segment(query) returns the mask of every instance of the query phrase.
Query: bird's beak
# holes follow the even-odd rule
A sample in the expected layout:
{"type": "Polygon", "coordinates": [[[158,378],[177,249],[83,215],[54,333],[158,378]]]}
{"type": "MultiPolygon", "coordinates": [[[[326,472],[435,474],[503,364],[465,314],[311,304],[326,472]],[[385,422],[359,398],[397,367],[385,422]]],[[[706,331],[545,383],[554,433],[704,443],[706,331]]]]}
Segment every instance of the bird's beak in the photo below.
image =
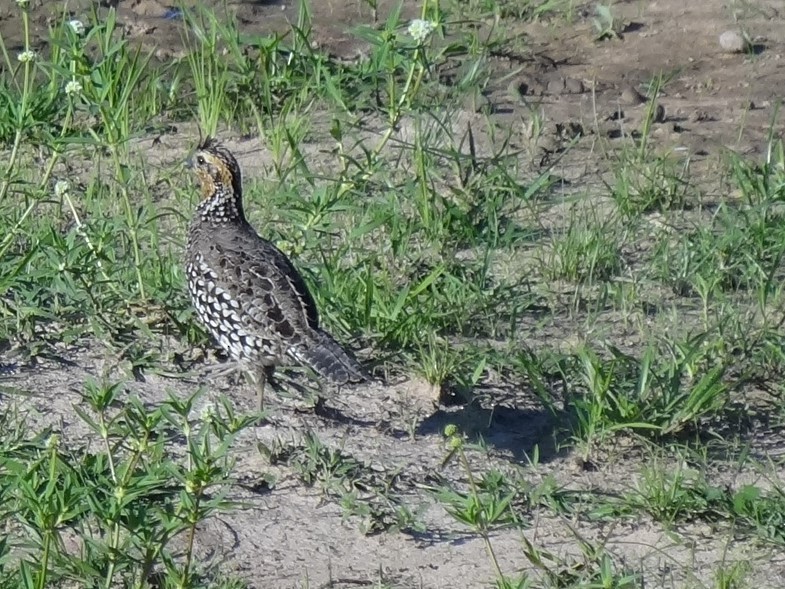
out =
{"type": "Polygon", "coordinates": [[[188,157],[184,162],[184,166],[189,169],[193,169],[194,168],[194,164],[193,157],[188,157]]]}

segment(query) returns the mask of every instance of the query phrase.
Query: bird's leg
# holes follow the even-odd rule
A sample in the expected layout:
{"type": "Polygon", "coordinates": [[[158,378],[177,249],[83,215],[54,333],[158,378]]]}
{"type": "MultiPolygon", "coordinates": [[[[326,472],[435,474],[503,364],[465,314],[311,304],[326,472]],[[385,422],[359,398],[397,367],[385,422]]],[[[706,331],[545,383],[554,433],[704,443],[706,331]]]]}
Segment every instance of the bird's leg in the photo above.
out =
{"type": "Polygon", "coordinates": [[[256,388],[257,412],[261,413],[263,409],[264,390],[268,381],[275,391],[280,387],[274,375],[275,366],[262,366],[254,371],[254,379],[256,382],[256,388]]]}
{"type": "Polygon", "coordinates": [[[257,368],[254,372],[254,378],[256,386],[256,408],[258,413],[262,413],[263,407],[264,391],[268,374],[268,367],[262,366],[261,369],[257,368]]]}

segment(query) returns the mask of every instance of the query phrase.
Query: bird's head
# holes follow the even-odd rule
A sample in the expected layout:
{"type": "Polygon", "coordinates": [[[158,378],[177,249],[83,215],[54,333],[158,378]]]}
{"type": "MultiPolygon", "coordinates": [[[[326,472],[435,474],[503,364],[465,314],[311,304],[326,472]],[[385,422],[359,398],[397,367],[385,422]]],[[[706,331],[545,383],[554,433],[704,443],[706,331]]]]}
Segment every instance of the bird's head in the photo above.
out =
{"type": "Polygon", "coordinates": [[[200,184],[202,196],[202,201],[199,208],[204,216],[211,216],[217,220],[227,220],[236,216],[242,217],[242,181],[240,168],[233,154],[214,138],[206,137],[197,147],[189,161],[189,165],[193,170],[200,184]]]}
{"type": "Polygon", "coordinates": [[[216,193],[231,191],[234,195],[240,197],[242,188],[240,168],[235,158],[230,151],[213,138],[208,137],[199,144],[189,162],[190,166],[194,171],[200,184],[204,199],[212,198],[216,193]]]}

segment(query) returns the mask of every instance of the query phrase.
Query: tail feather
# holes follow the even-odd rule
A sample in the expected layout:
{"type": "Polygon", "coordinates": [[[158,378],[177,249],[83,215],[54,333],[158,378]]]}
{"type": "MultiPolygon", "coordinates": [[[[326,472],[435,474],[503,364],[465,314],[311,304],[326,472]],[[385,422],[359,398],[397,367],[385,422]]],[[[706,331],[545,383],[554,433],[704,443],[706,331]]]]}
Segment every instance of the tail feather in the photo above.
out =
{"type": "Polygon", "coordinates": [[[312,369],[320,376],[326,379],[333,385],[342,385],[362,382],[368,380],[369,376],[359,363],[346,352],[339,343],[335,341],[329,333],[319,330],[307,345],[299,346],[295,349],[290,350],[290,354],[298,361],[312,369]]]}

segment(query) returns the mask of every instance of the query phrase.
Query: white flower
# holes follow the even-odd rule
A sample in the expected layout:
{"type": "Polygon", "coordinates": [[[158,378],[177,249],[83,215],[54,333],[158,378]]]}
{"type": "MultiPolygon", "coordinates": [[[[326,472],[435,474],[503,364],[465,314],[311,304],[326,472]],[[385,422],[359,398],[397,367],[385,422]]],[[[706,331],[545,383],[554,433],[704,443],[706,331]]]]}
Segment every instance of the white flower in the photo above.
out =
{"type": "Polygon", "coordinates": [[[56,182],[54,190],[55,194],[58,198],[62,198],[64,196],[69,192],[70,188],[69,182],[65,180],[60,180],[56,182]]]}
{"type": "Polygon", "coordinates": [[[72,79],[66,84],[65,88],[65,92],[67,96],[81,95],[83,88],[80,82],[74,79],[72,79]]]}
{"type": "Polygon", "coordinates": [[[217,411],[214,403],[209,401],[202,406],[200,413],[200,417],[201,421],[206,423],[211,422],[216,415],[217,411]]]}
{"type": "Polygon", "coordinates": [[[435,23],[431,21],[419,19],[412,20],[408,28],[408,33],[418,44],[422,44],[432,34],[436,27],[435,23]]]}
{"type": "Polygon", "coordinates": [[[77,19],[73,19],[68,22],[68,25],[71,29],[76,35],[81,36],[85,33],[85,25],[81,21],[77,19]]]}
{"type": "Polygon", "coordinates": [[[17,55],[18,61],[22,63],[34,62],[37,56],[35,51],[31,50],[26,50],[21,53],[17,55]]]}

